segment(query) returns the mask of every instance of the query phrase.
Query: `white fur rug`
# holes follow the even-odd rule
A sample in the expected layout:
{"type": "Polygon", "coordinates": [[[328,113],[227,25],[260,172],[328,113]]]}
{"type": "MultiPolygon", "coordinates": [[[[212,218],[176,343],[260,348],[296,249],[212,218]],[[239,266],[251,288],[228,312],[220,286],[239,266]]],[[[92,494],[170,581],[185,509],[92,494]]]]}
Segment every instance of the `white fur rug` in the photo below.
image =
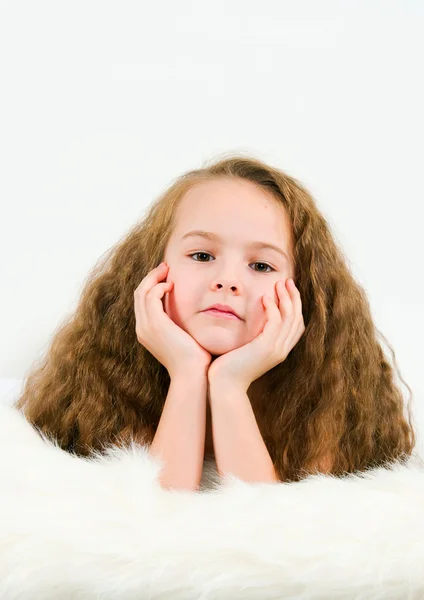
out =
{"type": "Polygon", "coordinates": [[[213,464],[206,464],[204,484],[211,474],[211,489],[200,492],[162,490],[156,479],[161,466],[136,444],[126,450],[111,448],[107,456],[89,460],[75,457],[41,438],[16,409],[0,404],[0,600],[109,600],[272,599],[321,600],[424,599],[424,465],[416,456],[405,466],[398,464],[392,469],[379,469],[343,479],[318,474],[295,484],[251,484],[229,477],[213,490],[213,464]]]}

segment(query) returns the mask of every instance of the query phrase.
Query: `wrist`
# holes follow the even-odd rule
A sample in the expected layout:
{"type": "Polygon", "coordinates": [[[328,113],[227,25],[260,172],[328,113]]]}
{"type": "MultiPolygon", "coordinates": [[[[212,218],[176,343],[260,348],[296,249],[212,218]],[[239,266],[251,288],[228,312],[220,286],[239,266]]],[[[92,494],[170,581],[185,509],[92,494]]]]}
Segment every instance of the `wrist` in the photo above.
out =
{"type": "Polygon", "coordinates": [[[189,365],[189,364],[179,366],[173,373],[169,373],[171,381],[177,380],[194,381],[199,381],[207,380],[207,367],[203,367],[198,364],[189,365]]]}
{"type": "Polygon", "coordinates": [[[230,377],[222,374],[215,374],[217,375],[208,376],[208,384],[210,389],[216,391],[216,390],[224,392],[238,392],[247,393],[249,386],[241,382],[237,381],[230,377]]]}

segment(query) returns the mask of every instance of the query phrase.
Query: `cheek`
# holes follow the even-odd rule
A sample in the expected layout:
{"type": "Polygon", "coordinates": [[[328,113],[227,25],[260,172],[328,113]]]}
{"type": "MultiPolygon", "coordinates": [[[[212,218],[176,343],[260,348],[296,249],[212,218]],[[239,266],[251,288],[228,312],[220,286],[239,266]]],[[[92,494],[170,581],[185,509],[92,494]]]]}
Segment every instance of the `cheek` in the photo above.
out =
{"type": "Polygon", "coordinates": [[[260,296],[259,298],[255,299],[254,303],[250,305],[246,318],[245,326],[246,328],[246,333],[250,341],[251,340],[258,336],[263,330],[266,323],[266,315],[262,301],[260,296]]]}
{"type": "Polygon", "coordinates": [[[170,292],[165,293],[164,298],[164,309],[167,315],[176,322],[186,318],[196,309],[195,305],[195,293],[192,289],[193,282],[180,276],[172,276],[172,273],[167,279],[167,281],[172,281],[174,284],[170,292]]]}

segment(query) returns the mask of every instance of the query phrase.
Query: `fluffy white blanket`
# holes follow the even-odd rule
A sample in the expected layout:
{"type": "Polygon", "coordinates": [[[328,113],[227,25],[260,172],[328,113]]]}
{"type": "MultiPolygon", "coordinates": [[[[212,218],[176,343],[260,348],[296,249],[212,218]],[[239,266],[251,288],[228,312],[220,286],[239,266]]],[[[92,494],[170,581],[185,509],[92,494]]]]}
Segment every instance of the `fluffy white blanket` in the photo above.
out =
{"type": "Polygon", "coordinates": [[[127,600],[254,599],[424,599],[424,464],[417,455],[404,466],[397,464],[393,469],[378,469],[343,479],[322,475],[312,476],[298,483],[249,484],[229,476],[215,486],[213,464],[205,464],[204,486],[210,476],[209,489],[199,492],[163,490],[156,479],[161,465],[149,456],[145,447],[134,444],[125,450],[112,447],[106,456],[91,459],[77,458],[42,439],[15,408],[0,405],[0,598],[4,600],[50,600],[123,599],[127,600]]]}

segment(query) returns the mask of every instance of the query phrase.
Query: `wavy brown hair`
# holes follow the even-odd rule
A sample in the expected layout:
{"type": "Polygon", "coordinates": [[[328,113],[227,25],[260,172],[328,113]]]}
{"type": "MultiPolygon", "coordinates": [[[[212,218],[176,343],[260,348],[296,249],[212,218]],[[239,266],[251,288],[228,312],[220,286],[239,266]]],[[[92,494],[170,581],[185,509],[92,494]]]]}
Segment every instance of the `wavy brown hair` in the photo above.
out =
{"type": "Polygon", "coordinates": [[[98,261],[86,280],[76,311],[56,332],[45,356],[34,364],[16,406],[41,433],[55,439],[60,447],[81,456],[102,452],[112,444],[125,446],[132,441],[150,445],[156,432],[170,384],[169,374],[160,362],[138,342],[135,330],[134,292],[143,278],[163,260],[166,246],[174,227],[176,210],[185,193],[197,183],[218,178],[239,178],[253,182],[282,204],[290,217],[294,244],[295,281],[301,295],[305,331],[286,359],[251,385],[260,384],[266,399],[256,416],[260,430],[281,481],[297,481],[314,472],[331,456],[329,472],[337,476],[389,464],[396,460],[403,462],[411,455],[416,441],[409,404],[407,420],[403,413],[403,397],[394,377],[394,370],[382,349],[379,336],[388,344],[397,373],[412,395],[411,390],[400,375],[393,349],[375,326],[364,289],[354,280],[347,261],[331,235],[329,224],[319,211],[311,195],[301,183],[286,173],[255,158],[236,155],[222,158],[182,175],[151,204],[142,220],[98,261]]]}

